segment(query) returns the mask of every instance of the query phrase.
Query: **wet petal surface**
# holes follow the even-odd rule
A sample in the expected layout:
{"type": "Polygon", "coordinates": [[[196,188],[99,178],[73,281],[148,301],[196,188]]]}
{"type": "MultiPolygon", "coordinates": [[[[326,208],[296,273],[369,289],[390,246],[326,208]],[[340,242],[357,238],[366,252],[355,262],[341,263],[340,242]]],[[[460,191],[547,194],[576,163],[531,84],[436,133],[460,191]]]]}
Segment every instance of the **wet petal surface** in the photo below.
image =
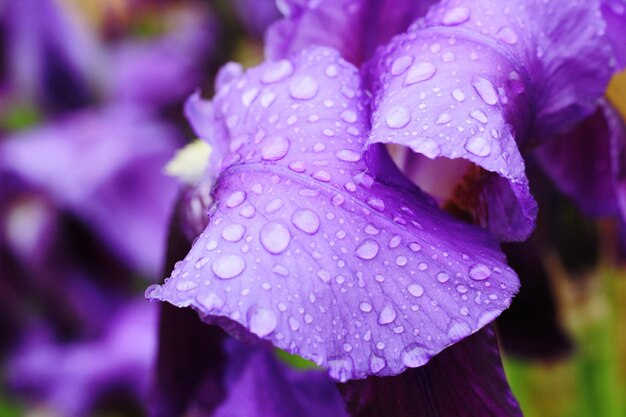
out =
{"type": "MultiPolygon", "coordinates": [[[[147,298],[168,301],[178,306],[193,306],[209,323],[221,316],[239,324],[252,333],[292,353],[298,354],[330,369],[330,376],[341,381],[371,375],[394,375],[409,367],[424,365],[435,353],[481,328],[508,306],[518,286],[517,277],[507,266],[495,240],[482,230],[450,218],[415,188],[411,188],[384,155],[359,153],[369,130],[367,103],[356,69],[326,48],[307,50],[293,60],[266,63],[224,86],[214,100],[216,121],[227,126],[231,152],[225,157],[208,226],[164,285],[148,289],[147,298]],[[242,100],[251,89],[258,89],[257,97],[247,105],[242,100]],[[273,101],[263,99],[271,94],[273,101]]],[[[242,337],[250,334],[219,319],[230,331],[242,337]]]]}

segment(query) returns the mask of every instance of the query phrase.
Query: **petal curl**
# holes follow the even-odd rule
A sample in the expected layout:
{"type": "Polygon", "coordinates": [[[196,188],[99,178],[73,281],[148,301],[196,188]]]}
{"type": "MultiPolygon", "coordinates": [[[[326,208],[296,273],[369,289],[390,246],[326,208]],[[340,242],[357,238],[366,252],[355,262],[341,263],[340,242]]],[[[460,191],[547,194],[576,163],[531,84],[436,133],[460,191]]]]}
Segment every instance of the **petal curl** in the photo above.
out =
{"type": "Polygon", "coordinates": [[[329,368],[332,378],[346,380],[371,375],[394,375],[408,368],[422,365],[444,348],[478,330],[505,309],[519,286],[516,275],[505,263],[496,241],[486,232],[455,220],[432,204],[430,199],[408,184],[383,154],[370,153],[363,158],[360,153],[369,129],[367,104],[357,70],[328,48],[308,49],[291,61],[268,62],[223,86],[214,100],[216,122],[226,125],[231,143],[214,196],[216,203],[210,213],[210,224],[166,282],[147,291],[148,298],[166,301],[181,307],[193,306],[208,323],[216,321],[241,338],[253,335],[329,368]]]}
{"type": "Polygon", "coordinates": [[[536,216],[536,203],[530,194],[523,161],[518,148],[526,146],[531,138],[539,139],[567,130],[593,111],[614,70],[614,54],[604,35],[605,23],[600,14],[598,2],[546,2],[449,0],[431,8],[425,20],[415,24],[404,34],[395,38],[385,50],[381,51],[368,70],[374,80],[373,127],[369,143],[394,143],[406,146],[429,157],[464,158],[509,182],[510,189],[505,212],[493,198],[502,194],[501,186],[496,193],[485,188],[481,198],[488,202],[487,213],[477,220],[504,240],[524,240],[533,229],[536,216]]]}

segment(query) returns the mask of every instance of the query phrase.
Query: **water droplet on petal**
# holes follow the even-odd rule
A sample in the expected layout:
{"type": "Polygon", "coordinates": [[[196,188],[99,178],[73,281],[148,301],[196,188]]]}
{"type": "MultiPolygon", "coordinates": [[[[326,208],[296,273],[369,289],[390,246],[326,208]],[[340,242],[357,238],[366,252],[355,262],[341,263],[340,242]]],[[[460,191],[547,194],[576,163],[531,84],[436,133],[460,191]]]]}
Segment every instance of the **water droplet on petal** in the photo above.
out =
{"type": "Polygon", "coordinates": [[[379,250],[379,246],[377,242],[371,239],[366,239],[356,250],[355,254],[358,257],[365,260],[370,260],[376,257],[379,250]]]}
{"type": "Polygon", "coordinates": [[[308,76],[304,76],[293,79],[290,83],[289,86],[289,92],[291,96],[295,99],[303,100],[307,100],[311,99],[316,96],[319,89],[318,83],[312,78],[308,76]]]}
{"type": "Polygon", "coordinates": [[[439,114],[439,115],[435,123],[438,125],[439,125],[445,124],[451,121],[451,116],[447,113],[444,112],[444,113],[439,114]]]}
{"type": "Polygon", "coordinates": [[[495,105],[498,101],[498,95],[495,88],[492,83],[488,80],[484,78],[479,76],[475,76],[472,81],[472,85],[484,102],[490,105],[495,105]]]}
{"type": "Polygon", "coordinates": [[[246,197],[246,193],[242,191],[235,191],[227,198],[226,203],[227,207],[232,208],[239,206],[245,199],[246,197]]]}
{"type": "Polygon", "coordinates": [[[248,90],[242,94],[241,100],[245,107],[249,107],[252,102],[257,96],[259,92],[259,89],[255,87],[248,90]]]}
{"type": "Polygon", "coordinates": [[[409,109],[405,106],[401,105],[396,105],[387,112],[385,117],[386,121],[388,127],[395,129],[403,128],[410,122],[411,116],[409,109]]]}
{"type": "Polygon", "coordinates": [[[388,246],[392,249],[396,248],[401,242],[401,236],[399,235],[394,235],[390,240],[388,246]]]}
{"type": "Polygon", "coordinates": [[[262,308],[254,309],[249,318],[249,327],[250,331],[260,337],[266,336],[273,332],[276,328],[277,324],[277,318],[275,313],[270,310],[262,308]]]}
{"type": "Polygon", "coordinates": [[[416,297],[420,297],[424,294],[424,290],[422,286],[416,283],[411,283],[407,288],[407,289],[412,296],[416,297]]]}
{"type": "Polygon", "coordinates": [[[347,162],[355,162],[360,161],[361,157],[360,153],[351,150],[345,149],[343,149],[336,152],[336,156],[339,160],[347,162]]]}
{"type": "Polygon", "coordinates": [[[480,110],[476,109],[470,112],[470,116],[476,120],[480,121],[482,123],[487,123],[488,121],[486,114],[480,110]]]}
{"type": "Polygon", "coordinates": [[[496,33],[496,37],[506,43],[510,45],[514,45],[518,42],[518,37],[516,33],[509,27],[503,27],[496,33]]]}
{"type": "Polygon", "coordinates": [[[404,73],[407,69],[412,63],[414,58],[408,55],[404,55],[394,60],[391,66],[391,73],[396,76],[404,73]]]}
{"type": "Polygon", "coordinates": [[[290,61],[286,60],[281,60],[274,63],[268,64],[266,68],[261,77],[261,81],[265,83],[274,83],[279,81],[289,76],[293,73],[293,66],[290,61]]]}
{"type": "Polygon", "coordinates": [[[366,302],[364,302],[360,304],[360,310],[364,312],[371,312],[373,308],[372,305],[366,302]]]}
{"type": "Polygon", "coordinates": [[[288,228],[278,222],[268,222],[260,229],[260,240],[262,245],[269,253],[276,254],[280,254],[288,247],[291,237],[288,228]]]}
{"type": "Polygon", "coordinates": [[[482,263],[478,263],[470,267],[469,272],[469,276],[473,279],[479,281],[485,280],[491,276],[491,272],[488,266],[482,263]]]}
{"type": "Polygon", "coordinates": [[[452,91],[452,95],[454,98],[456,100],[460,102],[464,101],[466,97],[462,90],[458,89],[456,89],[452,91]]]}
{"type": "Polygon", "coordinates": [[[415,368],[423,365],[429,360],[429,356],[423,348],[418,346],[413,346],[405,349],[402,353],[402,360],[405,366],[411,368],[415,368]]]}
{"type": "Polygon", "coordinates": [[[442,19],[442,23],[448,26],[460,24],[468,20],[472,11],[467,7],[457,7],[447,11],[444,15],[442,19]]]}
{"type": "Polygon", "coordinates": [[[441,271],[443,272],[439,272],[436,277],[439,282],[444,283],[448,281],[450,277],[448,273],[441,271]]]}
{"type": "Polygon", "coordinates": [[[244,226],[237,224],[232,224],[225,227],[222,232],[222,238],[228,241],[233,242],[238,242],[243,236],[245,232],[244,226]]]}
{"type": "Polygon", "coordinates": [[[244,259],[237,255],[232,255],[224,255],[218,258],[213,262],[211,267],[213,271],[218,278],[225,279],[231,279],[236,277],[242,273],[246,265],[244,259]]]}
{"type": "Polygon", "coordinates": [[[483,157],[488,156],[491,152],[491,147],[487,140],[480,136],[474,136],[469,138],[465,145],[465,149],[471,153],[477,156],[483,157]]]}
{"type": "Polygon", "coordinates": [[[378,319],[378,324],[379,324],[383,325],[388,324],[394,321],[396,317],[396,312],[394,308],[391,304],[385,304],[379,314],[378,319]]]}
{"type": "Polygon", "coordinates": [[[466,323],[452,320],[449,328],[447,333],[449,337],[455,340],[461,339],[471,333],[471,327],[466,323]]]}
{"type": "Polygon", "coordinates": [[[289,149],[290,142],[285,138],[280,136],[276,136],[267,139],[265,144],[261,150],[263,160],[269,160],[273,161],[281,159],[286,155],[289,149]]]}
{"type": "Polygon", "coordinates": [[[207,310],[221,309],[224,304],[223,300],[216,294],[211,292],[204,294],[199,294],[196,298],[197,302],[207,310]]]}
{"type": "Polygon", "coordinates": [[[349,110],[344,110],[340,115],[341,119],[346,122],[348,123],[352,123],[356,122],[357,118],[355,111],[348,109],[349,110]]]}
{"type": "Polygon", "coordinates": [[[383,369],[386,365],[386,363],[384,359],[375,355],[371,355],[370,360],[370,369],[373,374],[377,373],[383,369]]]}
{"type": "Polygon", "coordinates": [[[317,214],[309,210],[298,210],[291,216],[291,221],[295,227],[304,232],[312,235],[316,233],[319,229],[320,225],[320,220],[317,214]]]}
{"type": "Polygon", "coordinates": [[[404,85],[407,86],[420,82],[428,80],[432,78],[436,74],[437,69],[432,63],[426,62],[422,62],[411,67],[405,77],[404,81],[404,85]]]}

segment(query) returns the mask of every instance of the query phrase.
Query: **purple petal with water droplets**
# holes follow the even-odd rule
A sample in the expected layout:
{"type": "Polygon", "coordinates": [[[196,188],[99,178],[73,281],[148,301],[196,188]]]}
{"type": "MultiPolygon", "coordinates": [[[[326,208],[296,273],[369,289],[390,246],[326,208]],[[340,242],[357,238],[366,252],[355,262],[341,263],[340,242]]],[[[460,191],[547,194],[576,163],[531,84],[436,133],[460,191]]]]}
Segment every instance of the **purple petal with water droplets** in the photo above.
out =
{"type": "Polygon", "coordinates": [[[328,0],[316,1],[288,0],[282,2],[285,18],[273,24],[268,30],[266,36],[266,55],[272,59],[286,58],[293,53],[314,45],[333,47],[339,51],[345,59],[357,65],[362,63],[370,57],[378,46],[385,44],[395,35],[404,31],[414,19],[424,15],[429,6],[436,2],[432,0],[328,0]]]}
{"type": "Polygon", "coordinates": [[[626,68],[626,48],[623,46],[626,38],[626,0],[602,0],[602,13],[607,25],[607,37],[610,43],[612,44],[618,67],[622,69],[626,68]]]}
{"type": "Polygon", "coordinates": [[[506,308],[518,287],[517,277],[507,266],[495,240],[483,230],[457,221],[435,207],[419,190],[387,181],[370,177],[360,152],[369,128],[366,96],[362,91],[357,70],[329,49],[320,48],[303,52],[292,61],[269,62],[224,85],[214,100],[216,122],[227,124],[232,150],[226,157],[214,196],[217,202],[210,213],[210,224],[163,286],[150,287],[146,297],[195,308],[209,322],[217,320],[224,326],[224,317],[242,326],[233,332],[243,338],[242,327],[277,346],[328,367],[333,378],[343,380],[374,375],[393,375],[423,364],[442,349],[479,329],[506,308]],[[243,99],[251,90],[258,90],[254,100],[243,99]]]}
{"type": "Polygon", "coordinates": [[[407,371],[395,377],[381,378],[373,377],[366,380],[349,382],[341,387],[345,399],[352,417],[416,417],[521,417],[522,413],[507,383],[498,350],[497,342],[493,326],[489,325],[480,331],[457,344],[446,349],[421,368],[407,371]]]}
{"type": "Polygon", "coordinates": [[[523,161],[518,148],[526,145],[531,134],[538,138],[566,130],[592,112],[614,69],[611,64],[613,54],[602,33],[604,25],[596,3],[580,2],[564,5],[562,1],[529,3],[513,0],[502,2],[451,0],[431,8],[425,20],[412,26],[407,33],[395,38],[367,70],[374,80],[373,128],[370,143],[397,143],[430,157],[464,158],[510,182],[510,190],[504,202],[495,202],[503,190],[503,181],[491,180],[480,198],[487,203],[487,214],[477,220],[504,240],[523,240],[533,230],[536,213],[536,203],[530,194],[523,161]]]}

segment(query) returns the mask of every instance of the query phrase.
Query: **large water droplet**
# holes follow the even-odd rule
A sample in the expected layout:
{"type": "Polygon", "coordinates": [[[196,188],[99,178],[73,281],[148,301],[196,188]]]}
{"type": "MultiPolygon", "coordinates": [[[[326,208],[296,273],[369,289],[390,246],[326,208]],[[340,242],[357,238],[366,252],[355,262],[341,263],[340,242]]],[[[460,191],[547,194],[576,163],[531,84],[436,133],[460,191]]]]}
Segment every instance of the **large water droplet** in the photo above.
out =
{"type": "Polygon", "coordinates": [[[239,206],[245,199],[246,197],[246,193],[242,191],[235,191],[227,198],[226,203],[227,207],[232,208],[239,206]]]}
{"type": "Polygon", "coordinates": [[[456,89],[452,91],[452,94],[453,98],[459,102],[460,102],[464,101],[466,97],[462,90],[458,89],[456,89]]]}
{"type": "Polygon", "coordinates": [[[391,304],[385,304],[379,314],[378,319],[378,323],[382,325],[388,324],[394,321],[396,317],[396,312],[394,308],[391,304]]]}
{"type": "Polygon", "coordinates": [[[477,135],[469,138],[465,145],[465,149],[471,153],[478,156],[483,157],[488,156],[491,151],[491,147],[487,140],[481,136],[477,135]]]}
{"type": "Polygon", "coordinates": [[[388,127],[395,129],[404,128],[410,121],[411,117],[410,110],[406,106],[400,105],[396,105],[387,112],[385,117],[386,121],[388,127]]]}
{"type": "Polygon", "coordinates": [[[377,373],[383,369],[386,365],[386,361],[382,358],[375,355],[371,355],[370,360],[370,369],[373,374],[377,373]]]}
{"type": "Polygon", "coordinates": [[[496,37],[506,43],[510,45],[514,45],[518,42],[518,37],[514,30],[509,27],[503,27],[496,33],[496,37]]]}
{"type": "Polygon", "coordinates": [[[231,279],[236,277],[242,273],[246,265],[244,259],[237,255],[228,254],[230,255],[224,255],[218,258],[213,262],[211,267],[213,271],[218,278],[225,279],[231,279]]]}
{"type": "Polygon", "coordinates": [[[280,254],[288,247],[291,237],[288,228],[278,222],[268,222],[260,229],[260,240],[262,245],[269,253],[276,254],[280,254]]]}
{"type": "Polygon", "coordinates": [[[347,149],[343,149],[336,152],[336,157],[340,160],[348,162],[355,162],[360,161],[361,157],[360,153],[347,149]]]}
{"type": "Polygon", "coordinates": [[[274,63],[268,64],[266,68],[261,77],[261,81],[265,83],[274,83],[279,81],[289,76],[293,73],[293,66],[290,61],[286,60],[281,60],[274,63]]]}
{"type": "Polygon", "coordinates": [[[487,279],[491,276],[491,272],[488,266],[482,263],[478,263],[470,267],[469,271],[469,275],[472,279],[480,281],[487,279]]]}
{"type": "Polygon", "coordinates": [[[412,63],[414,58],[408,55],[404,55],[394,60],[391,66],[391,73],[396,76],[404,73],[407,69],[412,63]]]}
{"type": "Polygon", "coordinates": [[[374,240],[370,239],[366,239],[356,250],[356,256],[362,259],[369,260],[373,259],[377,254],[379,250],[379,244],[374,240]]]}
{"type": "Polygon", "coordinates": [[[261,150],[263,160],[270,160],[272,161],[282,159],[288,152],[290,143],[287,139],[281,136],[275,136],[267,139],[265,144],[261,150]]]}
{"type": "Polygon", "coordinates": [[[277,326],[277,319],[276,314],[272,311],[267,309],[261,308],[254,308],[249,316],[249,327],[250,331],[260,337],[267,336],[275,330],[277,326]]]}
{"type": "Polygon", "coordinates": [[[248,90],[242,94],[241,100],[245,107],[249,107],[252,102],[257,96],[259,92],[259,89],[255,87],[248,90]]]}
{"type": "Polygon", "coordinates": [[[447,11],[444,15],[442,19],[442,23],[449,26],[454,25],[460,24],[468,20],[472,11],[467,7],[457,7],[447,11]]]}
{"type": "Polygon", "coordinates": [[[295,99],[303,100],[307,100],[311,99],[316,96],[319,88],[318,83],[312,78],[308,76],[304,76],[293,79],[290,83],[289,86],[289,91],[291,96],[295,99]]]}
{"type": "Polygon", "coordinates": [[[402,353],[402,360],[405,366],[412,368],[415,368],[423,365],[429,360],[429,356],[425,350],[421,347],[413,345],[406,348],[402,353]]]}
{"type": "Polygon", "coordinates": [[[320,220],[317,214],[309,210],[298,210],[292,215],[291,220],[295,227],[304,232],[310,234],[314,234],[319,230],[320,224],[320,220]]]}
{"type": "Polygon", "coordinates": [[[222,238],[228,241],[233,242],[238,242],[243,236],[245,232],[244,226],[237,224],[232,224],[225,227],[222,232],[222,238]]]}
{"type": "Polygon", "coordinates": [[[421,285],[416,283],[411,283],[407,288],[407,289],[412,296],[416,297],[420,297],[424,294],[424,290],[422,286],[421,285]]]}
{"type": "Polygon", "coordinates": [[[439,282],[444,283],[448,281],[450,277],[449,274],[443,271],[442,271],[438,273],[436,277],[439,282]]]}
{"type": "Polygon", "coordinates": [[[420,82],[428,80],[432,78],[436,74],[437,68],[431,63],[427,62],[423,62],[412,66],[409,70],[405,77],[404,81],[404,85],[407,86],[420,82]]]}
{"type": "Polygon", "coordinates": [[[498,101],[498,95],[494,86],[490,81],[484,78],[479,76],[475,76],[472,81],[472,85],[484,102],[490,105],[495,105],[498,101]]]}

